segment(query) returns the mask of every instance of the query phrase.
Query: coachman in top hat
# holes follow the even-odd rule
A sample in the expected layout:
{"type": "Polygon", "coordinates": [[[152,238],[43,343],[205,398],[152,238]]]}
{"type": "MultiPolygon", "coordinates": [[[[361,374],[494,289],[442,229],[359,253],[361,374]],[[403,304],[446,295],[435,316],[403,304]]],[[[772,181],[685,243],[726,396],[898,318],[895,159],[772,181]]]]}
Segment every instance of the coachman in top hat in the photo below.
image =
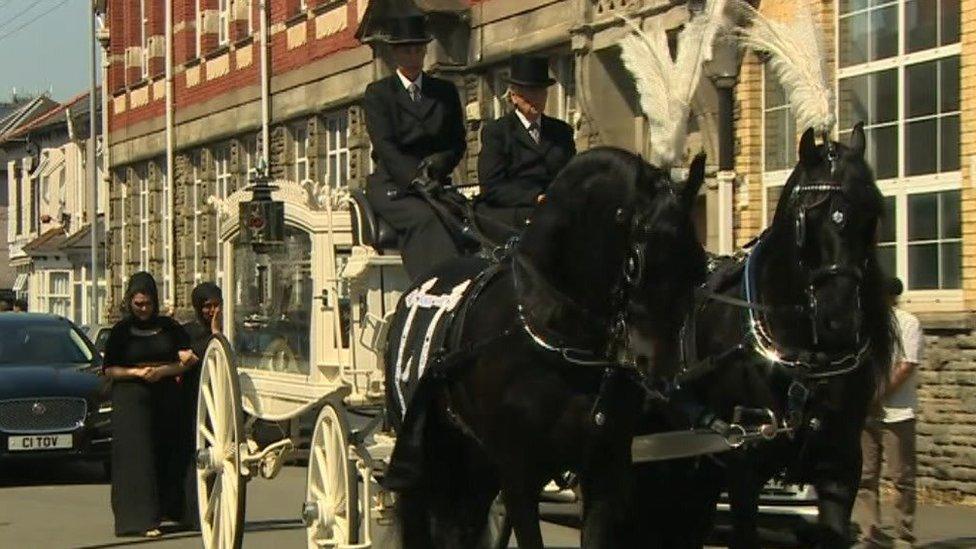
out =
{"type": "Polygon", "coordinates": [[[364,102],[368,135],[372,143],[375,171],[368,179],[366,192],[370,205],[398,232],[400,249],[406,271],[412,279],[416,279],[441,262],[460,255],[460,247],[452,233],[429,205],[416,195],[406,194],[423,166],[437,180],[443,182],[459,162],[466,148],[462,109],[457,90],[453,84],[422,72],[423,62],[430,37],[426,33],[422,15],[389,19],[389,35],[385,42],[391,45],[396,67],[395,74],[371,84],[366,88],[364,102]]]}
{"type": "Polygon", "coordinates": [[[482,148],[479,156],[478,169],[481,191],[477,212],[500,223],[481,223],[483,230],[496,241],[502,241],[519,232],[535,207],[542,199],[549,184],[576,153],[572,127],[564,122],[543,114],[548,96],[547,88],[556,82],[549,76],[547,58],[535,56],[514,56],[511,61],[508,96],[514,107],[513,112],[486,124],[482,131],[482,148]]]}

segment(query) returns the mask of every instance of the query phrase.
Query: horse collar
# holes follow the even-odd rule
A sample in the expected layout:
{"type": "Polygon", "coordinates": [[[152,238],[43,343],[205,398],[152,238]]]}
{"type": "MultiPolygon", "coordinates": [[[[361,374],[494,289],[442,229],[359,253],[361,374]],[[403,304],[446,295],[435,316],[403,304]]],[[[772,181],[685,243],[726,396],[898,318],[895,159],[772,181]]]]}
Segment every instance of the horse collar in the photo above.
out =
{"type": "Polygon", "coordinates": [[[857,349],[837,357],[829,357],[824,360],[817,360],[815,353],[809,352],[799,354],[796,358],[788,359],[783,356],[766,327],[760,314],[764,307],[758,303],[757,272],[756,263],[767,238],[761,237],[747,254],[743,276],[744,299],[748,305],[744,307],[747,313],[749,335],[756,353],[771,363],[786,367],[794,371],[794,375],[799,378],[818,379],[833,377],[849,373],[857,369],[865,359],[871,345],[866,341],[857,349]]]}

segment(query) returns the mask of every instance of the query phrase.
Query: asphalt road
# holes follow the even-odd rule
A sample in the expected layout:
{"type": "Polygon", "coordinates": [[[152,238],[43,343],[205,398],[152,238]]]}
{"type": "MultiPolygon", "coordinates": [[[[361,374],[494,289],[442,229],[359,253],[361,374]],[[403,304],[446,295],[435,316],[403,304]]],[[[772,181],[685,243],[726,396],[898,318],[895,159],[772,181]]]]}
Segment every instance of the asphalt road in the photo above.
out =
{"type": "MultiPolygon", "coordinates": [[[[197,548],[202,546],[196,534],[168,533],[162,538],[151,540],[115,538],[112,531],[112,515],[109,504],[109,490],[99,466],[82,464],[43,465],[1,464],[0,469],[0,549],[58,549],[62,548],[97,549],[120,547],[142,547],[148,549],[197,548]]],[[[257,480],[249,484],[244,547],[251,548],[305,548],[304,529],[297,517],[304,493],[305,471],[298,467],[286,467],[275,481],[257,480]]],[[[976,549],[976,507],[955,507],[920,506],[917,527],[921,549],[976,549]]],[[[544,521],[543,529],[547,548],[578,549],[579,533],[573,528],[544,521]]]]}

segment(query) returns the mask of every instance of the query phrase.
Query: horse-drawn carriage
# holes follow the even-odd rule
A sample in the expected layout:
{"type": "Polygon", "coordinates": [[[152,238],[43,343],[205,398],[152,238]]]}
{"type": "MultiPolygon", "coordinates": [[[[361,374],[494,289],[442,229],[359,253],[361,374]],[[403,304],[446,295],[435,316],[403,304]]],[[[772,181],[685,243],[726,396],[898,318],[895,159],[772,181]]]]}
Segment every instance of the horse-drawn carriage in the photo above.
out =
{"type": "Polygon", "coordinates": [[[371,547],[376,536],[375,525],[385,521],[387,500],[377,490],[374,475],[388,457],[394,442],[381,432],[385,396],[381,352],[383,325],[407,282],[397,254],[389,250],[390,230],[371,213],[361,195],[337,192],[310,206],[297,185],[281,181],[273,193],[267,190],[262,200],[247,201],[244,190],[231,198],[225,211],[240,211],[238,216],[226,215],[222,221],[223,250],[234,257],[224,274],[234,295],[226,302],[227,337],[214,338],[203,360],[197,419],[197,449],[199,505],[204,545],[212,548],[238,547],[242,540],[246,484],[258,476],[273,479],[297,442],[287,437],[259,446],[253,431],[257,421],[284,422],[318,411],[308,453],[307,490],[301,516],[307,527],[308,547],[371,547]],[[277,207],[282,219],[273,219],[277,207]]]}
{"type": "MultiPolygon", "coordinates": [[[[808,100],[797,166],[788,182],[771,229],[734,269],[706,278],[704,253],[691,228],[690,209],[704,177],[704,158],[697,158],[681,191],[676,193],[667,169],[678,159],[683,125],[699,71],[692,70],[667,106],[648,90],[667,90],[674,73],[663,32],[629,49],[645,113],[660,131],[651,135],[658,165],[617,149],[601,149],[578,156],[559,175],[516,246],[480,263],[505,265],[468,270],[469,278],[429,278],[409,284],[389,244],[393,233],[373,214],[363,196],[331,190],[309,196],[295,183],[282,182],[276,191],[258,184],[252,201],[237,193],[238,217],[227,216],[221,228],[233,295],[227,306],[234,349],[224,337],[213,340],[203,360],[197,426],[199,507],[206,547],[238,547],[242,539],[245,483],[256,476],[275,477],[294,442],[288,437],[262,446],[250,435],[256,420],[281,421],[318,409],[309,452],[306,496],[302,511],[309,547],[371,547],[384,534],[395,548],[400,536],[384,528],[392,519],[391,497],[378,486],[392,455],[414,440],[427,461],[415,468],[423,487],[401,485],[397,498],[415,518],[415,546],[473,547],[484,531],[485,518],[500,489],[521,547],[542,547],[536,501],[543,483],[569,468],[580,473],[584,505],[583,547],[672,546],[693,532],[705,533],[720,487],[727,483],[741,547],[758,546],[752,515],[762,483],[788,466],[818,488],[823,546],[844,545],[859,460],[857,438],[874,382],[884,374],[890,343],[872,239],[881,201],[864,157],[864,131],[856,125],[847,147],[828,138],[834,114],[824,74],[800,75],[808,100]],[[425,404],[440,422],[426,441],[401,434],[399,443],[386,429],[389,410],[406,413],[387,392],[427,367],[429,358],[442,367],[425,404]],[[634,482],[631,461],[643,452],[649,461],[722,451],[754,441],[767,445],[726,455],[725,469],[674,468],[634,482]],[[481,322],[453,327],[446,358],[432,344],[441,313],[450,313],[466,291],[472,300],[484,290],[491,298],[470,306],[481,322]],[[664,407],[649,439],[639,439],[649,399],[664,407]],[[634,486],[670,494],[666,500],[636,501],[634,486]],[[416,308],[428,308],[427,331],[410,328],[416,308]],[[660,436],[677,412],[679,437],[660,436]],[[678,472],[691,488],[681,503],[678,472]],[[442,532],[422,531],[436,523],[442,532]],[[403,355],[410,344],[421,351],[403,355]]],[[[721,22],[721,1],[709,15],[688,25],[687,44],[709,43],[721,22]]],[[[806,52],[800,43],[788,49],[814,58],[810,63],[785,62],[779,67],[812,66],[823,52],[806,52]]],[[[790,31],[769,27],[777,40],[789,40],[790,31]]],[[[677,63],[701,64],[702,58],[680,56],[677,63]]],[[[816,27],[808,20],[801,29],[813,37],[816,27]]]]}

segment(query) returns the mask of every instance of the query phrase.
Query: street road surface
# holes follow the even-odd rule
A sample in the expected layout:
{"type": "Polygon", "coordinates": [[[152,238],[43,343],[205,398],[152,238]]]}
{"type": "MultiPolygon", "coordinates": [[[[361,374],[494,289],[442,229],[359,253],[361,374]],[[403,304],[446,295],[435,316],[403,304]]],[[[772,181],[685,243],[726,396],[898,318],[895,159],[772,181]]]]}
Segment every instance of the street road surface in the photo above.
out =
{"type": "MultiPolygon", "coordinates": [[[[0,548],[5,549],[105,549],[119,547],[138,547],[149,549],[198,548],[202,545],[195,533],[171,533],[159,539],[115,538],[112,531],[112,515],[109,503],[110,489],[103,479],[100,466],[93,464],[66,464],[31,467],[25,464],[0,464],[0,548]]],[[[274,481],[256,480],[248,485],[247,526],[244,541],[245,548],[299,549],[305,547],[304,529],[297,518],[304,494],[305,470],[299,467],[286,467],[274,481]]],[[[920,506],[918,522],[920,547],[924,549],[976,549],[976,508],[920,506]]],[[[543,530],[547,547],[559,549],[576,549],[579,545],[579,531],[573,528],[543,521],[543,530]]],[[[544,514],[552,506],[543,506],[544,514]]]]}

